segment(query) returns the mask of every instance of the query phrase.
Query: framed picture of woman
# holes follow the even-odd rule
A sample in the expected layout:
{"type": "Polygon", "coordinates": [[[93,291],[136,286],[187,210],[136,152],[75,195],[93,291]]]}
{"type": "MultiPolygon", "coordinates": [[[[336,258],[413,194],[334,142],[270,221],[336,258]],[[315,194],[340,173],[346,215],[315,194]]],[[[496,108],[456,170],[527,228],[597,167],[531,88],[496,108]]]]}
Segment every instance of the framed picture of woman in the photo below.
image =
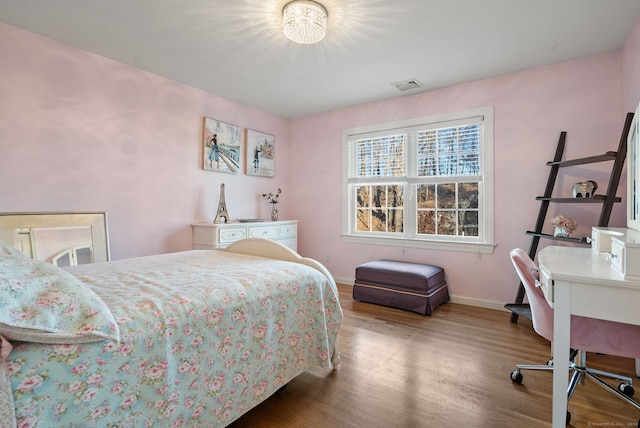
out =
{"type": "Polygon", "coordinates": [[[246,131],[246,175],[270,177],[275,177],[275,137],[272,135],[248,129],[246,131]]]}
{"type": "Polygon", "coordinates": [[[238,173],[240,166],[241,136],[240,127],[211,118],[204,117],[203,124],[203,169],[213,171],[232,173],[238,173]]]}

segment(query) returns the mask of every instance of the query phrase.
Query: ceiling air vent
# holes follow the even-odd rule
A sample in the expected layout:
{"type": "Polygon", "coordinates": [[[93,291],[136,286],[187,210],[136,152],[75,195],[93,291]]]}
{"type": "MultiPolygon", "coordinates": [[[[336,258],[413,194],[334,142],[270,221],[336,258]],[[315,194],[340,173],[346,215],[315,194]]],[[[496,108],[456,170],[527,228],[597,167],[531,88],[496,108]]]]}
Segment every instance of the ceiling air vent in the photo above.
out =
{"type": "Polygon", "coordinates": [[[418,88],[422,87],[422,85],[417,79],[413,78],[414,79],[410,79],[398,82],[392,83],[395,87],[402,91],[404,91],[418,88]]]}

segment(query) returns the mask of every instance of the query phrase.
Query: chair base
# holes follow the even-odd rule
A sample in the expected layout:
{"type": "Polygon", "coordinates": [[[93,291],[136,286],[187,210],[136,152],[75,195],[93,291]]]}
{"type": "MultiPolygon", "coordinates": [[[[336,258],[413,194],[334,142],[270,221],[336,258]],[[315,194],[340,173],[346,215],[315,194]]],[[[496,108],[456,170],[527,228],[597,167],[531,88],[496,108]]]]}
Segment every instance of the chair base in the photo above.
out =
{"type": "MultiPolygon", "coordinates": [[[[573,373],[568,386],[567,395],[567,400],[569,401],[578,385],[583,385],[586,378],[590,379],[603,388],[613,394],[640,410],[640,403],[632,399],[634,392],[631,377],[589,368],[586,364],[586,352],[582,351],[572,352],[573,359],[569,363],[569,371],[573,373]],[[616,380],[621,381],[617,389],[613,387],[608,383],[600,378],[605,377],[616,380]]],[[[522,383],[523,377],[521,373],[522,370],[548,370],[552,371],[555,367],[551,359],[546,365],[517,365],[515,370],[511,374],[512,381],[519,384],[522,383]]],[[[569,411],[567,417],[567,423],[569,423],[570,417],[569,411]]]]}

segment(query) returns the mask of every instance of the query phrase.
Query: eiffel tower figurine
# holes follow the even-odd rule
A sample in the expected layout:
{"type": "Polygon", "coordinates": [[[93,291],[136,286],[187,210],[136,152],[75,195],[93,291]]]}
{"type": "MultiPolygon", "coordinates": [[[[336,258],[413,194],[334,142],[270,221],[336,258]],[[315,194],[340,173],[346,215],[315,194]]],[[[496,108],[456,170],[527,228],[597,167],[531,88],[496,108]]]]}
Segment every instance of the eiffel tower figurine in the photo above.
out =
{"type": "Polygon", "coordinates": [[[218,224],[223,217],[224,219],[224,223],[232,222],[227,211],[226,206],[224,190],[224,183],[222,183],[220,189],[220,196],[219,203],[217,211],[217,214],[213,223],[218,224]]]}

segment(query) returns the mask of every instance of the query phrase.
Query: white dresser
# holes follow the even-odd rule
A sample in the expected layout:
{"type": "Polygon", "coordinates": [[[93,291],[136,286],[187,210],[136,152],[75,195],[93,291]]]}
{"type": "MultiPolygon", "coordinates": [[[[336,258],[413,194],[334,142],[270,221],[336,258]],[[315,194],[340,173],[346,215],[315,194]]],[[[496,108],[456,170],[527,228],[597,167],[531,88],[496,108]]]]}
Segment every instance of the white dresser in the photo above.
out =
{"type": "Polygon", "coordinates": [[[241,239],[248,238],[262,238],[276,241],[288,247],[297,252],[297,220],[287,220],[289,221],[261,222],[236,222],[215,224],[211,223],[201,223],[192,225],[193,233],[193,249],[213,249],[224,248],[230,244],[241,239]]]}

